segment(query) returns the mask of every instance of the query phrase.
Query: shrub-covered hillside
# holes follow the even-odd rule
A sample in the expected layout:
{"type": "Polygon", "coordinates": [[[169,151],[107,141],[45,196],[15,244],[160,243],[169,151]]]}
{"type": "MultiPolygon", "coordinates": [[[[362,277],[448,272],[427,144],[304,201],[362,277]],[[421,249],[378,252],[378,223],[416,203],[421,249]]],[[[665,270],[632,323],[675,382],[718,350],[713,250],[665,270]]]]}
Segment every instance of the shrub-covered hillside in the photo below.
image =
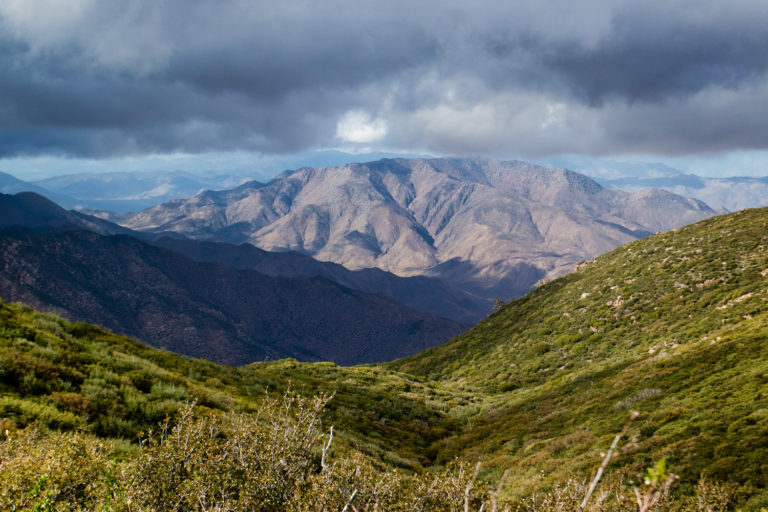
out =
{"type": "Polygon", "coordinates": [[[281,395],[289,388],[306,395],[325,393],[335,395],[326,409],[326,421],[337,429],[337,446],[354,447],[395,465],[414,468],[430,463],[430,445],[457,428],[457,423],[446,416],[444,411],[457,404],[454,394],[449,395],[436,384],[424,385],[415,380],[388,370],[368,367],[344,368],[331,363],[302,364],[292,360],[255,364],[241,368],[221,365],[158,350],[85,323],[71,323],[51,314],[39,313],[25,307],[0,302],[0,421],[11,427],[23,427],[35,422],[54,429],[87,431],[100,436],[136,441],[139,433],[152,428],[189,402],[208,409],[250,412],[257,410],[266,393],[281,395]]]}
{"type": "Polygon", "coordinates": [[[676,230],[631,243],[584,264],[574,273],[545,284],[482,322],[472,330],[448,343],[388,365],[436,380],[452,381],[494,392],[548,381],[565,372],[587,372],[608,362],[655,355],[667,348],[698,342],[717,330],[738,331],[745,320],[768,309],[768,209],[756,209],[713,218],[676,230]]]}
{"type": "Polygon", "coordinates": [[[545,284],[522,299],[516,300],[463,335],[442,346],[388,365],[484,398],[482,404],[463,412],[467,421],[461,434],[441,442],[444,459],[455,453],[488,454],[500,468],[515,467],[518,471],[509,492],[522,494],[574,471],[587,473],[597,465],[613,434],[621,429],[630,409],[641,412],[615,465],[637,469],[664,455],[689,487],[702,475],[762,489],[768,481],[768,310],[768,208],[734,213],[634,242],[583,265],[575,273],[545,284]]]}

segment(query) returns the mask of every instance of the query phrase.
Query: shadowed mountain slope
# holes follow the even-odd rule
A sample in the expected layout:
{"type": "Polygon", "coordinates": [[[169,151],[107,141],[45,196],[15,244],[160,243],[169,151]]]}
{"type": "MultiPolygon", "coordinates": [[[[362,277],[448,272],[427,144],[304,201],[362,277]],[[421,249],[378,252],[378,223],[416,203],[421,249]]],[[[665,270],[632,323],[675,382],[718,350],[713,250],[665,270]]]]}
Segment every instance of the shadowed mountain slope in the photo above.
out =
{"type": "Polygon", "coordinates": [[[48,228],[65,229],[83,229],[106,235],[111,234],[132,234],[131,230],[122,227],[108,221],[74,211],[67,211],[48,199],[34,192],[21,192],[14,195],[0,194],[0,228],[17,227],[44,229],[48,228]]]}
{"type": "Polygon", "coordinates": [[[291,356],[306,360],[331,360],[345,364],[380,361],[415,352],[442,342],[463,330],[459,323],[411,310],[387,298],[355,291],[322,278],[296,277],[292,278],[270,277],[251,270],[238,270],[227,266],[198,263],[173,252],[146,244],[128,236],[104,237],[91,232],[75,231],[36,234],[5,231],[0,236],[0,295],[6,300],[18,301],[74,319],[99,323],[115,331],[131,335],[152,345],[215,361],[236,364],[291,356]]]}
{"type": "Polygon", "coordinates": [[[468,325],[473,324],[490,313],[492,305],[489,301],[460,290],[439,279],[420,276],[403,277],[375,268],[351,271],[341,265],[330,262],[322,262],[304,254],[292,251],[276,252],[265,251],[248,244],[234,245],[216,242],[204,242],[188,239],[161,237],[149,243],[169,249],[184,255],[196,261],[225,264],[238,269],[252,269],[270,276],[297,277],[323,277],[355,290],[387,296],[411,308],[458,321],[468,325]]]}

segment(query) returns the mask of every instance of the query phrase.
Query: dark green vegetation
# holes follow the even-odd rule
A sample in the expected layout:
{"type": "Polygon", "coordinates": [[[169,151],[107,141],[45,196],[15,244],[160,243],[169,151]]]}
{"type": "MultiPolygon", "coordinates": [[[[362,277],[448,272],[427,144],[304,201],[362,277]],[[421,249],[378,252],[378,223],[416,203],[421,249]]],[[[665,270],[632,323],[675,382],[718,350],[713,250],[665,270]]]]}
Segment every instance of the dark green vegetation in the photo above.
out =
{"type": "MultiPolygon", "coordinates": [[[[22,427],[35,420],[53,429],[80,429],[103,437],[132,439],[169,415],[173,418],[187,400],[196,400],[204,414],[233,409],[245,413],[256,411],[266,392],[282,394],[290,384],[300,394],[336,393],[328,404],[325,426],[334,425],[337,433],[336,455],[361,451],[377,463],[411,469],[445,465],[456,456],[485,461],[479,477],[494,487],[506,469],[511,469],[501,497],[514,500],[545,489],[582,488],[566,483],[570,477],[586,480],[632,410],[640,412],[618,449],[602,487],[623,489],[662,457],[679,478],[672,486],[673,496],[693,495],[700,477],[736,486],[734,499],[749,511],[768,506],[768,272],[768,209],[739,212],[632,243],[604,256],[508,305],[451,343],[384,366],[343,368],[330,364],[304,364],[289,360],[231,368],[161,352],[84,324],[73,324],[17,306],[1,306],[0,412],[10,427],[22,427]]],[[[115,453],[131,457],[136,445],[121,443],[115,453]]]]}

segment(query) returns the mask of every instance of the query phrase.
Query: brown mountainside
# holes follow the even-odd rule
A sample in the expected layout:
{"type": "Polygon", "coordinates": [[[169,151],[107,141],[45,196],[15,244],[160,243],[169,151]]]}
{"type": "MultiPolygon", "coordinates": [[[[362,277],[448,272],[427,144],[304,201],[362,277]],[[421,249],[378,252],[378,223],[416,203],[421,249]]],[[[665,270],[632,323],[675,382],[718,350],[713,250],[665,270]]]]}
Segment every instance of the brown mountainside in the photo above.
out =
{"type": "Polygon", "coordinates": [[[423,275],[447,278],[469,290],[487,296],[520,296],[542,277],[553,277],[571,270],[575,264],[645,235],[688,224],[716,213],[703,203],[656,189],[632,193],[605,189],[584,175],[561,169],[549,169],[526,163],[463,159],[389,159],[335,168],[306,168],[284,173],[267,184],[253,182],[228,191],[205,192],[190,199],[169,202],[131,216],[124,223],[129,228],[152,231],[175,231],[197,239],[252,244],[266,250],[295,250],[354,269],[375,267],[404,276],[423,275]]]}

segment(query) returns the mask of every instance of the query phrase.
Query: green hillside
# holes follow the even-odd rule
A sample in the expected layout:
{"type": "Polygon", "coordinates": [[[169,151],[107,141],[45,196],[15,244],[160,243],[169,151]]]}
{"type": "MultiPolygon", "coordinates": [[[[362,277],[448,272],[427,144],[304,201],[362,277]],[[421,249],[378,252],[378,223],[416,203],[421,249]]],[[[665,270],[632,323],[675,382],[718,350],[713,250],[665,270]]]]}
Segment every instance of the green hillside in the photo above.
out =
{"type": "Polygon", "coordinates": [[[768,278],[768,209],[758,209],[714,218],[676,230],[631,243],[582,265],[577,271],[540,287],[450,342],[388,365],[436,380],[449,381],[494,392],[544,383],[564,372],[586,373],[609,362],[648,356],[648,349],[697,342],[717,330],[739,330],[746,319],[766,310],[768,278]]]}
{"type": "Polygon", "coordinates": [[[630,429],[629,438],[615,464],[636,471],[663,456],[681,477],[683,486],[691,486],[702,474],[710,478],[737,482],[754,492],[768,482],[768,208],[718,217],[626,245],[582,266],[578,271],[549,283],[511,304],[445,345],[387,365],[483,398],[482,405],[464,412],[467,422],[461,434],[441,442],[443,459],[455,453],[486,454],[501,468],[516,468],[509,492],[521,495],[575,473],[587,474],[596,467],[613,434],[621,429],[631,409],[642,412],[630,429]]]}
{"type": "Polygon", "coordinates": [[[168,415],[172,416],[189,401],[211,410],[256,411],[267,392],[272,396],[280,396],[289,388],[306,395],[325,393],[335,395],[326,408],[326,424],[335,425],[340,446],[352,447],[400,466],[417,469],[430,462],[430,445],[456,430],[458,424],[441,412],[455,405],[454,394],[449,395],[434,383],[426,385],[396,372],[370,367],[343,368],[331,363],[304,364],[291,360],[255,364],[241,368],[220,365],[155,349],[88,324],[68,322],[54,315],[39,313],[25,307],[0,302],[0,419],[18,428],[37,422],[54,429],[87,431],[99,436],[136,441],[139,433],[155,427],[168,415]]]}
{"type": "MultiPolygon", "coordinates": [[[[449,512],[462,504],[473,474],[461,462],[435,472],[425,472],[423,466],[432,463],[436,441],[458,432],[460,423],[444,412],[469,401],[432,383],[426,384],[395,372],[373,367],[342,368],[330,363],[303,364],[292,360],[253,364],[243,368],[229,367],[160,351],[85,323],[74,323],[18,305],[0,303],[0,509],[26,511],[163,511],[212,510],[227,511],[340,510],[353,495],[361,510],[409,510],[416,504],[426,509],[449,512]],[[333,426],[333,445],[327,459],[321,453],[333,426]]],[[[475,511],[486,495],[481,483],[476,483],[469,501],[475,511]]]]}
{"type": "Polygon", "coordinates": [[[734,499],[751,511],[768,505],[768,209],[743,211],[634,242],[605,255],[511,303],[450,343],[386,365],[345,368],[327,363],[305,364],[290,360],[229,367],[159,351],[86,324],[69,322],[16,305],[0,304],[0,422],[12,431],[36,422],[54,430],[79,431],[102,438],[120,439],[114,457],[135,457],[137,438],[168,416],[173,418],[192,400],[204,416],[230,410],[255,413],[267,395],[280,398],[289,387],[302,395],[331,394],[323,424],[336,427],[335,457],[360,451],[381,467],[399,467],[409,471],[445,467],[456,458],[483,461],[479,479],[495,487],[506,471],[501,497],[510,501],[553,489],[572,478],[582,483],[595,471],[615,434],[621,431],[632,411],[638,411],[601,485],[628,491],[648,467],[665,458],[670,471],[679,477],[672,489],[674,496],[692,495],[700,478],[734,485],[734,499]]]}

